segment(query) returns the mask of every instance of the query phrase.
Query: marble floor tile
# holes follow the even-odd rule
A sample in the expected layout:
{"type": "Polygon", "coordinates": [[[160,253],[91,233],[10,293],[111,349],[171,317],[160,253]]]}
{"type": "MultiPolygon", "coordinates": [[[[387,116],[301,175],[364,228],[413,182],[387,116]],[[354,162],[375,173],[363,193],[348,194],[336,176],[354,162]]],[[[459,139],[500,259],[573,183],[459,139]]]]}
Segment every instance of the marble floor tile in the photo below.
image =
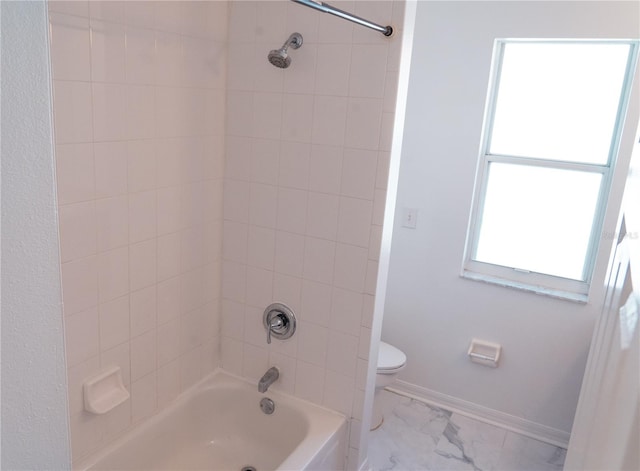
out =
{"type": "Polygon", "coordinates": [[[373,471],[557,471],[562,469],[566,450],[470,418],[383,390],[377,399],[384,414],[384,421],[381,427],[370,433],[369,458],[373,471]]]}

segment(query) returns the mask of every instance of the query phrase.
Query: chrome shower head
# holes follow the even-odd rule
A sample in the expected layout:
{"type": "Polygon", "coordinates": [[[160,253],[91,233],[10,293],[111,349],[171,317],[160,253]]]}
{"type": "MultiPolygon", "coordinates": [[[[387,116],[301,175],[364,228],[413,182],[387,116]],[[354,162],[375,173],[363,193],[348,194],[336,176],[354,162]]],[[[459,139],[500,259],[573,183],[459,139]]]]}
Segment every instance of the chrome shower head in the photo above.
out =
{"type": "Polygon", "coordinates": [[[281,48],[277,50],[271,50],[268,55],[268,59],[270,63],[279,68],[287,68],[291,62],[291,58],[289,57],[287,52],[289,47],[292,47],[294,49],[298,49],[302,45],[303,41],[301,34],[293,32],[281,48]]]}

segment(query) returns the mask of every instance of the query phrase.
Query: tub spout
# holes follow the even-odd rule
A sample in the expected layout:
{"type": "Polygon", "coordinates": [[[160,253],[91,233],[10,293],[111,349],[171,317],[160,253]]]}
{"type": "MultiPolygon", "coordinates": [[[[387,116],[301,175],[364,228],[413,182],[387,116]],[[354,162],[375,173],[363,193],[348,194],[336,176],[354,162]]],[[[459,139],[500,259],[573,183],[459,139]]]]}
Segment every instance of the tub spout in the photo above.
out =
{"type": "Polygon", "coordinates": [[[258,385],[258,389],[260,393],[265,393],[271,384],[273,384],[279,377],[279,370],[275,367],[271,367],[262,377],[259,381],[258,385]]]}

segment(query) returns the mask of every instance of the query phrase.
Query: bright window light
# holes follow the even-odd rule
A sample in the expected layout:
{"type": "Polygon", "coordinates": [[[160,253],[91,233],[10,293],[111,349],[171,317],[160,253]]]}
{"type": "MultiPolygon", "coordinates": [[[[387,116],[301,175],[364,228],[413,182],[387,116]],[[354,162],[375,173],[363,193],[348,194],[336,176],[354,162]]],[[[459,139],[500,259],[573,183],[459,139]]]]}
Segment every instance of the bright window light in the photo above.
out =
{"type": "Polygon", "coordinates": [[[573,299],[588,293],[610,188],[611,177],[629,98],[630,85],[639,42],[616,40],[497,40],[476,187],[467,243],[464,275],[470,277],[547,293],[568,293],[567,297],[573,299]]]}

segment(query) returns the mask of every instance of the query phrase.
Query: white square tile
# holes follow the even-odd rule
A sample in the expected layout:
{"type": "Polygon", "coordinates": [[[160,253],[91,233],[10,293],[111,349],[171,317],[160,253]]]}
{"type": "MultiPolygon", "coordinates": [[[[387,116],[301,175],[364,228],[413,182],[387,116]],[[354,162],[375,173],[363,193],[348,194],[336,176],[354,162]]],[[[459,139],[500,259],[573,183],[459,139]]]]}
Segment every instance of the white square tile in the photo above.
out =
{"type": "Polygon", "coordinates": [[[322,95],[347,96],[349,91],[349,76],[351,61],[351,52],[352,46],[350,42],[339,44],[319,44],[317,50],[316,83],[315,94],[322,95]]]}
{"type": "Polygon", "coordinates": [[[373,98],[350,98],[349,100],[346,124],[346,132],[345,145],[352,148],[376,150],[379,148],[379,140],[382,118],[382,100],[373,98]]]}
{"type": "Polygon", "coordinates": [[[202,344],[203,333],[202,329],[203,325],[203,308],[199,308],[182,315],[180,319],[180,348],[181,354],[187,353],[202,344]]]}
{"type": "Polygon", "coordinates": [[[252,148],[252,138],[237,136],[227,136],[226,141],[225,177],[234,180],[250,181],[250,163],[252,148]]]}
{"type": "Polygon", "coordinates": [[[101,252],[124,246],[128,244],[129,237],[128,222],[128,198],[124,195],[110,198],[100,199],[95,201],[96,211],[97,235],[97,249],[101,252]]]}
{"type": "Polygon", "coordinates": [[[249,266],[247,269],[247,280],[245,297],[247,304],[264,308],[272,302],[272,295],[273,275],[272,271],[262,269],[249,266]]]}
{"type": "Polygon", "coordinates": [[[338,224],[337,241],[344,243],[364,247],[368,247],[369,243],[373,202],[370,200],[366,200],[354,198],[340,197],[340,204],[338,224]]]}
{"type": "Polygon", "coordinates": [[[363,297],[363,306],[361,324],[363,327],[372,328],[374,309],[375,297],[374,295],[364,294],[363,297]]]}
{"type": "MultiPolygon", "coordinates": [[[[314,92],[316,81],[317,45],[310,41],[310,33],[304,32],[301,24],[298,24],[290,29],[301,33],[304,39],[304,53],[294,55],[295,67],[290,67],[284,74],[284,90],[289,93],[306,94],[313,94],[314,92]]],[[[287,19],[288,23],[292,19],[288,17],[287,19]]]]}
{"type": "Polygon", "coordinates": [[[234,91],[239,90],[250,91],[254,89],[255,66],[256,65],[255,56],[255,44],[251,43],[229,42],[228,71],[228,89],[234,91]]]}
{"type": "Polygon", "coordinates": [[[303,399],[318,403],[322,403],[325,381],[325,370],[322,366],[315,365],[298,360],[296,364],[295,395],[303,399]]]}
{"type": "Polygon", "coordinates": [[[156,327],[157,309],[157,290],[155,284],[151,286],[131,293],[130,296],[130,328],[132,337],[140,335],[156,327]]]}
{"type": "MultiPolygon", "coordinates": [[[[227,134],[233,136],[252,136],[253,126],[253,93],[242,91],[235,92],[230,90],[227,94],[227,119],[226,123],[227,127],[227,134]]],[[[261,137],[275,137],[267,135],[261,137]]],[[[279,136],[279,129],[276,135],[279,136]]]]}
{"type": "Polygon", "coordinates": [[[97,254],[96,253],[96,209],[93,201],[85,202],[59,206],[60,248],[62,262],[65,262],[97,254]]]}
{"type": "MultiPolygon", "coordinates": [[[[160,85],[175,86],[180,85],[181,72],[180,67],[176,67],[177,64],[181,64],[182,58],[182,43],[180,35],[168,32],[162,32],[158,31],[156,34],[156,58],[155,63],[156,67],[155,72],[156,84],[160,85]]],[[[161,2],[166,4],[167,2],[161,2]]]]}
{"type": "Polygon", "coordinates": [[[179,395],[180,391],[180,364],[179,359],[158,367],[157,376],[157,395],[158,407],[163,407],[167,405],[179,395]]]}
{"type": "Polygon", "coordinates": [[[309,192],[307,212],[307,221],[306,234],[310,236],[324,239],[335,240],[338,226],[338,222],[339,200],[338,196],[321,193],[309,192]]]}
{"type": "Polygon", "coordinates": [[[242,341],[244,337],[244,326],[245,322],[244,315],[244,304],[225,299],[222,303],[221,330],[221,335],[232,338],[242,341]]]}
{"type": "Polygon", "coordinates": [[[369,242],[369,249],[368,256],[370,260],[379,261],[381,247],[382,231],[383,227],[381,226],[372,225],[371,228],[369,242]]]}
{"type": "Polygon", "coordinates": [[[280,93],[260,93],[256,92],[253,96],[253,108],[252,137],[273,138],[280,136],[282,121],[283,95],[280,93]]]}
{"type": "MultiPolygon", "coordinates": [[[[347,44],[351,43],[353,34],[354,24],[332,15],[320,15],[319,24],[318,43],[334,43],[347,44]]],[[[333,5],[342,10],[347,11],[354,11],[356,2],[352,1],[334,0],[333,5]]]]}
{"type": "Polygon", "coordinates": [[[354,378],[356,374],[356,366],[358,350],[358,337],[340,332],[334,331],[330,331],[328,341],[326,366],[328,370],[335,372],[348,377],[354,378]]]}
{"type": "Polygon", "coordinates": [[[181,314],[184,314],[200,307],[205,303],[204,298],[204,270],[199,268],[185,273],[180,276],[181,308],[181,314]]]}
{"type": "Polygon", "coordinates": [[[184,124],[187,117],[187,94],[186,89],[177,87],[161,86],[155,87],[155,109],[156,133],[157,137],[161,138],[180,137],[184,136],[184,124]]]}
{"type": "MultiPolygon", "coordinates": [[[[245,306],[244,315],[243,338],[244,342],[263,348],[267,348],[267,332],[263,325],[263,313],[266,306],[260,307],[250,306],[245,306]]],[[[276,340],[272,339],[272,343],[276,340]]]]}
{"type": "Polygon", "coordinates": [[[365,292],[369,294],[375,294],[376,292],[377,275],[378,269],[378,263],[370,259],[367,263],[367,267],[365,279],[365,292]]]}
{"type": "Polygon", "coordinates": [[[129,276],[130,288],[132,291],[144,288],[155,284],[157,280],[157,243],[156,239],[151,239],[146,241],[134,244],[129,247],[129,276]]]}
{"type": "Polygon", "coordinates": [[[246,289],[247,277],[246,271],[247,267],[245,265],[230,261],[223,261],[222,292],[223,297],[229,299],[240,302],[244,302],[246,289]]]}
{"type": "Polygon", "coordinates": [[[263,183],[269,185],[276,185],[278,176],[278,163],[280,151],[280,141],[276,139],[264,139],[254,138],[251,141],[250,168],[249,166],[251,182],[263,183]]]}
{"type": "Polygon", "coordinates": [[[345,131],[347,119],[347,99],[343,97],[316,95],[314,102],[312,140],[313,144],[322,144],[327,145],[340,146],[345,143],[345,131]]]}
{"type": "Polygon", "coordinates": [[[121,83],[125,81],[125,27],[121,24],[97,20],[92,18],[91,22],[91,77],[92,81],[101,82],[106,82],[121,83]]]}
{"type": "Polygon", "coordinates": [[[142,241],[151,238],[156,237],[156,229],[156,191],[147,191],[129,195],[129,239],[131,243],[142,241]]]}
{"type": "Polygon", "coordinates": [[[50,13],[49,18],[51,26],[51,56],[52,74],[54,80],[66,80],[89,81],[91,77],[91,49],[89,22],[86,17],[80,17],[57,13],[50,13]]]}
{"type": "Polygon", "coordinates": [[[157,238],[157,280],[160,281],[169,279],[181,274],[180,258],[181,254],[181,238],[180,233],[171,233],[157,238]]]}
{"type": "Polygon", "coordinates": [[[333,288],[331,308],[330,324],[334,330],[356,336],[358,336],[360,332],[361,317],[362,313],[363,295],[360,293],[346,290],[339,288],[333,288]]]}
{"type": "Polygon", "coordinates": [[[98,311],[97,306],[67,317],[65,321],[65,337],[67,366],[72,367],[80,364],[99,354],[99,326],[98,311]]]}
{"type": "Polygon", "coordinates": [[[376,173],[376,179],[375,188],[380,189],[386,190],[388,183],[390,164],[390,152],[378,152],[378,161],[376,173]]]}
{"type": "Polygon", "coordinates": [[[157,330],[157,345],[158,365],[164,365],[179,358],[180,354],[180,319],[177,318],[159,326],[157,330]]]}
{"type": "Polygon", "coordinates": [[[180,307],[181,303],[180,294],[180,281],[179,277],[174,277],[157,283],[157,323],[160,325],[178,317],[180,314],[180,307]]]}
{"type": "Polygon", "coordinates": [[[305,240],[305,254],[303,272],[303,278],[324,283],[331,284],[333,280],[334,264],[336,249],[336,244],[332,241],[308,237],[305,240]]]}
{"type": "Polygon", "coordinates": [[[126,96],[127,86],[120,84],[92,82],[93,123],[94,141],[116,141],[125,139],[127,137],[126,128],[126,117],[127,109],[126,96]]]}
{"type": "Polygon", "coordinates": [[[243,355],[243,342],[227,337],[223,336],[221,340],[222,366],[225,370],[233,374],[242,375],[243,355]]]}
{"type": "Polygon", "coordinates": [[[126,106],[126,134],[129,139],[149,139],[155,137],[156,134],[155,91],[153,86],[145,85],[128,85],[126,88],[126,97],[127,101],[126,106]]]}
{"type": "Polygon", "coordinates": [[[275,271],[279,273],[295,276],[301,276],[303,271],[304,251],[304,236],[281,231],[276,231],[275,261],[275,271]]]}
{"type": "Polygon", "coordinates": [[[229,260],[241,263],[247,263],[248,235],[248,226],[249,225],[232,221],[224,221],[223,232],[223,256],[225,260],[229,260]]]}
{"type": "Polygon", "coordinates": [[[334,275],[334,285],[343,288],[358,292],[363,292],[365,285],[365,280],[367,269],[367,259],[368,253],[367,249],[338,243],[336,247],[336,259],[334,275]]]}
{"type": "Polygon", "coordinates": [[[48,3],[48,7],[50,12],[55,12],[64,13],[72,15],[81,16],[87,18],[89,17],[89,1],[74,1],[60,0],[58,1],[53,1],[48,3]]]}
{"type": "Polygon", "coordinates": [[[269,368],[269,353],[266,348],[262,348],[249,344],[244,344],[243,349],[243,376],[253,381],[257,382],[269,368]]]}
{"type": "MultiPolygon", "coordinates": [[[[127,83],[151,85],[156,83],[155,77],[156,71],[156,50],[155,33],[151,30],[134,27],[129,27],[126,31],[126,42],[125,61],[126,77],[127,83]]],[[[127,13],[132,14],[139,14],[134,18],[130,18],[128,22],[134,22],[139,23],[145,19],[147,12],[143,11],[149,3],[145,2],[127,2],[127,13]]],[[[150,20],[153,21],[153,15],[150,20]]]]}
{"type": "Polygon", "coordinates": [[[127,147],[125,142],[105,142],[94,144],[95,173],[96,191],[96,198],[102,198],[127,194],[128,189],[127,184],[127,147]]]}
{"type": "Polygon", "coordinates": [[[134,385],[137,380],[156,370],[157,359],[156,340],[156,330],[152,329],[144,334],[131,339],[131,378],[134,385]]]}
{"type": "Polygon", "coordinates": [[[308,189],[309,179],[309,172],[311,149],[311,145],[307,143],[289,142],[282,142],[279,163],[278,184],[282,187],[295,188],[304,190],[308,189]]]}
{"type": "Polygon", "coordinates": [[[342,172],[343,148],[337,146],[313,145],[311,150],[309,180],[309,190],[314,191],[333,194],[340,194],[342,172]]]}
{"type": "Polygon", "coordinates": [[[382,189],[375,189],[372,224],[382,226],[384,223],[385,210],[386,200],[386,190],[382,189]]]}
{"type": "Polygon", "coordinates": [[[344,414],[350,417],[354,391],[353,382],[353,378],[328,370],[327,369],[325,381],[323,400],[323,404],[328,407],[344,414]]]}
{"type": "Polygon", "coordinates": [[[246,223],[249,222],[250,183],[236,180],[225,180],[224,187],[224,195],[223,199],[224,209],[224,219],[233,221],[246,223]]]}
{"type": "Polygon", "coordinates": [[[114,22],[123,23],[125,16],[125,12],[124,7],[126,2],[122,1],[102,0],[90,1],[89,6],[90,17],[114,22]]]}
{"type": "Polygon", "coordinates": [[[341,195],[373,200],[375,183],[376,179],[377,163],[378,157],[376,152],[360,149],[345,149],[342,168],[341,195]]]}
{"type": "Polygon", "coordinates": [[[202,226],[195,226],[181,232],[181,271],[187,271],[192,270],[202,266],[205,261],[205,252],[204,247],[205,241],[202,226]]]}
{"type": "Polygon", "coordinates": [[[296,313],[300,313],[302,286],[302,278],[275,273],[274,275],[273,294],[273,299],[277,302],[282,302],[291,308],[296,313]]]}
{"type": "Polygon", "coordinates": [[[138,422],[153,415],[157,406],[157,380],[155,372],[154,372],[132,383],[131,390],[131,399],[132,421],[134,423],[138,422]]]}
{"type": "Polygon", "coordinates": [[[329,334],[328,328],[308,322],[301,322],[297,333],[299,337],[298,354],[297,358],[302,361],[323,367],[326,367],[327,353],[329,334]]]}
{"type": "Polygon", "coordinates": [[[288,141],[307,142],[311,142],[313,122],[314,100],[314,96],[309,94],[286,94],[284,97],[282,123],[282,139],[288,141]]]}
{"type": "Polygon", "coordinates": [[[129,341],[130,333],[129,298],[127,295],[99,305],[100,329],[100,345],[102,351],[106,351],[116,346],[129,341]]]}
{"type": "Polygon", "coordinates": [[[93,112],[91,84],[87,82],[63,81],[55,80],[53,84],[54,94],[54,127],[56,144],[88,142],[93,141],[93,112]]]}
{"type": "Polygon", "coordinates": [[[56,146],[56,172],[58,203],[61,205],[89,200],[95,198],[95,185],[93,148],[92,144],[66,144],[56,146]]]}
{"type": "Polygon", "coordinates": [[[127,341],[116,346],[108,350],[102,351],[100,357],[100,364],[102,368],[114,365],[120,367],[122,374],[124,386],[130,386],[130,343],[127,341]]]}
{"type": "Polygon", "coordinates": [[[300,190],[284,188],[280,187],[278,191],[277,216],[277,229],[298,234],[304,234],[306,229],[307,207],[308,192],[300,190]]]}
{"type": "Polygon", "coordinates": [[[379,142],[378,146],[380,150],[390,152],[392,147],[393,139],[394,121],[395,117],[393,113],[385,112],[382,115],[381,130],[379,138],[379,142]]]}
{"type": "Polygon", "coordinates": [[[316,282],[304,279],[302,289],[302,308],[300,312],[301,318],[322,326],[329,326],[331,307],[331,298],[332,290],[330,285],[316,282]]]}
{"type": "Polygon", "coordinates": [[[376,45],[370,44],[353,44],[350,64],[349,89],[349,95],[353,97],[360,97],[383,98],[385,90],[385,82],[388,48],[387,44],[376,45]]]}
{"type": "Polygon", "coordinates": [[[271,351],[269,354],[269,366],[275,366],[279,371],[279,379],[270,387],[275,390],[282,391],[289,394],[293,394],[295,389],[296,359],[286,355],[271,351]]]}
{"type": "Polygon", "coordinates": [[[275,258],[275,245],[276,241],[275,230],[259,227],[249,226],[248,237],[248,255],[247,262],[249,266],[260,268],[267,270],[273,270],[275,258]]]}
{"type": "Polygon", "coordinates": [[[278,187],[271,185],[267,185],[256,183],[251,183],[250,188],[249,222],[254,225],[271,228],[275,228],[277,215],[278,187]]]}
{"type": "Polygon", "coordinates": [[[359,342],[358,351],[358,358],[365,360],[369,360],[369,353],[371,337],[371,328],[361,327],[360,330],[359,342]]]}
{"type": "Polygon", "coordinates": [[[356,390],[365,390],[366,386],[368,371],[368,361],[358,358],[356,364],[357,362],[356,369],[356,377],[355,384],[356,390]]]}
{"type": "Polygon", "coordinates": [[[100,366],[99,357],[95,356],[90,359],[75,366],[67,368],[68,401],[69,413],[72,416],[83,412],[84,408],[84,403],[83,384],[86,379],[92,376],[95,372],[100,370],[100,366]]]}
{"type": "Polygon", "coordinates": [[[98,262],[97,257],[89,257],[87,258],[64,263],[61,265],[62,276],[63,298],[65,317],[98,305],[98,262]]]}
{"type": "Polygon", "coordinates": [[[99,301],[102,303],[122,296],[128,293],[129,289],[129,252],[128,247],[121,247],[98,255],[98,285],[99,301]]]}
{"type": "Polygon", "coordinates": [[[158,235],[163,235],[178,232],[181,228],[181,188],[178,186],[164,187],[157,190],[157,229],[158,235]]]}

